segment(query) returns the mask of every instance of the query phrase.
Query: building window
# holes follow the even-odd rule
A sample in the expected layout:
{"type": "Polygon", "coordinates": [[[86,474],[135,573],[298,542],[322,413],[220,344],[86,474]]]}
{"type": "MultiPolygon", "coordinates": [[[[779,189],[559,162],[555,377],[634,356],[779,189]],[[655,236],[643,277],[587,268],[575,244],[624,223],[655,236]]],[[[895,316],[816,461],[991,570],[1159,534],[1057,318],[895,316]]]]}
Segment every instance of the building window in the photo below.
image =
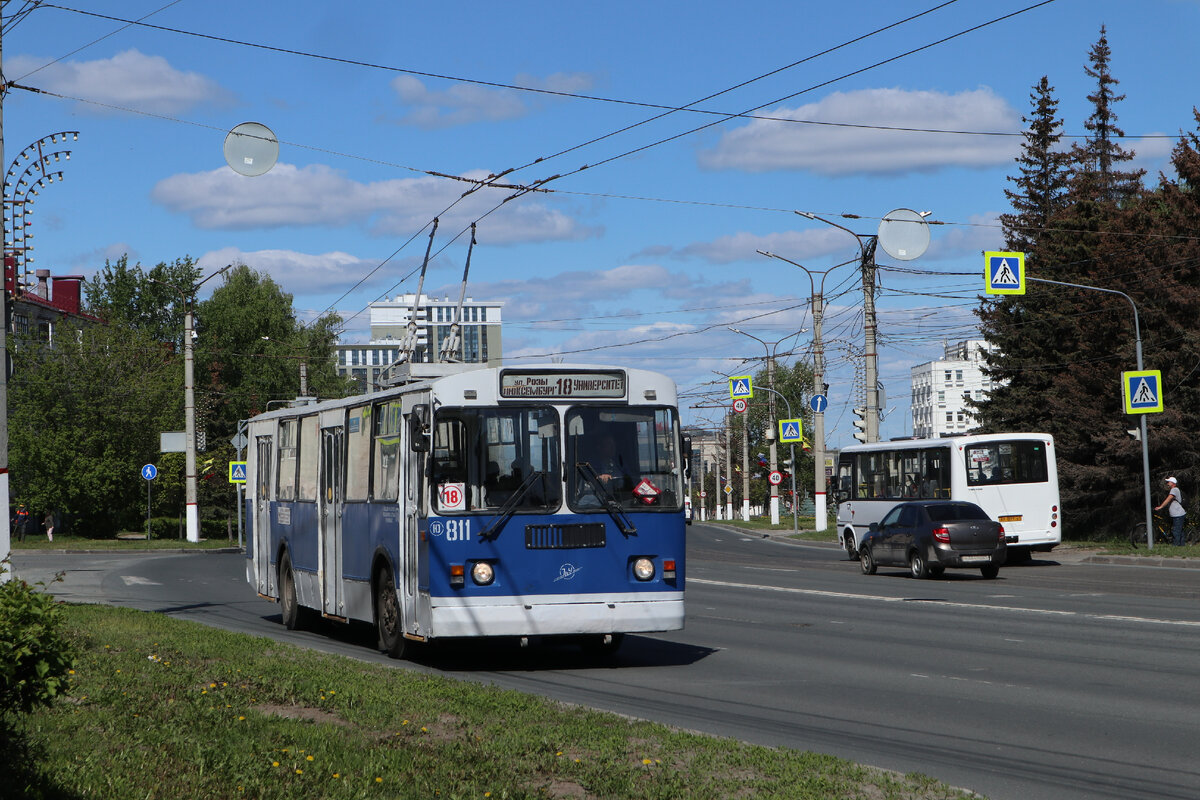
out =
{"type": "Polygon", "coordinates": [[[963,380],[963,371],[960,369],[956,371],[956,381],[960,384],[963,380]]]}
{"type": "Polygon", "coordinates": [[[953,412],[946,412],[945,415],[946,419],[945,420],[948,425],[953,423],[954,419],[954,415],[953,412]]]}

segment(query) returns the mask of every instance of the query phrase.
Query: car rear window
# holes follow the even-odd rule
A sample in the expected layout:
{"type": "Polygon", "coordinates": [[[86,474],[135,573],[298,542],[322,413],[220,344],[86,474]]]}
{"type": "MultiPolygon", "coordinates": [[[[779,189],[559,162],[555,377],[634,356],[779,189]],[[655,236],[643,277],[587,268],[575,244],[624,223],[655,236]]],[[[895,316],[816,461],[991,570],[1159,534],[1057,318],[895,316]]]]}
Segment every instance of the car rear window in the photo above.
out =
{"type": "Polygon", "coordinates": [[[929,519],[934,522],[941,522],[959,520],[985,520],[990,519],[980,507],[972,504],[938,504],[925,506],[929,519]]]}

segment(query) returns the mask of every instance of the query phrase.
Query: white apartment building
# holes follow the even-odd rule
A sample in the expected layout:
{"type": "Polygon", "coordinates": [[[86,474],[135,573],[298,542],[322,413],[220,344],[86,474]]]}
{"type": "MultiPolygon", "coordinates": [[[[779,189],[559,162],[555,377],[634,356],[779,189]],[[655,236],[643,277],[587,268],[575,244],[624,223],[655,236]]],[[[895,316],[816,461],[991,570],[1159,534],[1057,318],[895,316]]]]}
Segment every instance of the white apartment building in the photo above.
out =
{"type": "MultiPolygon", "coordinates": [[[[366,343],[339,343],[336,347],[336,369],[340,375],[354,379],[365,392],[376,385],[385,370],[399,359],[401,345],[406,336],[417,295],[411,293],[397,296],[392,300],[370,303],[370,340],[366,343]]],[[[464,299],[459,326],[459,359],[464,363],[499,365],[502,357],[501,334],[503,302],[480,302],[468,297],[464,299]]],[[[422,293],[416,307],[417,343],[412,358],[413,364],[441,362],[440,351],[451,330],[458,307],[458,298],[433,298],[422,293]]]]}
{"type": "Polygon", "coordinates": [[[982,373],[983,355],[990,348],[985,340],[968,340],[944,346],[944,359],[918,365],[911,369],[911,414],[913,435],[918,438],[934,438],[949,435],[965,433],[975,426],[975,419],[965,400],[968,395],[974,401],[983,400],[992,390],[992,382],[982,373]]]}

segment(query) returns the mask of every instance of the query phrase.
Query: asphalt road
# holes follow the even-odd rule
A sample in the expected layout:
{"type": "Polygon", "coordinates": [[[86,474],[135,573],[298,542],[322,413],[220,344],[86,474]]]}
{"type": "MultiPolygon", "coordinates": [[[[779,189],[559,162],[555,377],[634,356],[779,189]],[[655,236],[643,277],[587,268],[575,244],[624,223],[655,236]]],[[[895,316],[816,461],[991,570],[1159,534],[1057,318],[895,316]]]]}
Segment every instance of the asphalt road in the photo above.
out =
{"type": "MultiPolygon", "coordinates": [[[[472,679],[747,741],[818,751],[904,772],[921,772],[999,800],[1082,798],[1195,798],[1200,796],[1200,774],[1195,753],[1200,734],[1200,570],[1076,563],[1057,554],[1001,570],[999,580],[986,581],[973,571],[950,571],[944,579],[918,582],[891,568],[869,577],[832,547],[778,542],[698,523],[689,529],[687,629],[671,634],[629,637],[615,661],[599,667],[573,648],[496,646],[427,648],[405,667],[472,679]]],[[[373,650],[370,629],[321,623],[316,631],[286,632],[279,623],[278,607],[256,597],[244,579],[244,560],[237,554],[74,555],[17,553],[17,574],[34,581],[66,569],[66,579],[51,588],[64,601],[117,603],[372,661],[388,661],[373,650]]]]}

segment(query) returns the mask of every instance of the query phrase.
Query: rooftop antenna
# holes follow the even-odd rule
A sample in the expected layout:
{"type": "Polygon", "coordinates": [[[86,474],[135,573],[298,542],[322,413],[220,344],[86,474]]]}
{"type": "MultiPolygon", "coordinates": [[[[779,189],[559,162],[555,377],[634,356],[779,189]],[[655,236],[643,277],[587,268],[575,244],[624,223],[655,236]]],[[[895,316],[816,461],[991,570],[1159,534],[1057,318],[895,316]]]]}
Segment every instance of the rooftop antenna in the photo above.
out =
{"type": "Polygon", "coordinates": [[[444,362],[462,361],[461,349],[460,323],[467,284],[470,265],[471,255],[476,242],[475,234],[476,230],[476,223],[472,222],[471,227],[471,237],[463,273],[459,299],[449,334],[442,344],[438,359],[444,362]]]}

